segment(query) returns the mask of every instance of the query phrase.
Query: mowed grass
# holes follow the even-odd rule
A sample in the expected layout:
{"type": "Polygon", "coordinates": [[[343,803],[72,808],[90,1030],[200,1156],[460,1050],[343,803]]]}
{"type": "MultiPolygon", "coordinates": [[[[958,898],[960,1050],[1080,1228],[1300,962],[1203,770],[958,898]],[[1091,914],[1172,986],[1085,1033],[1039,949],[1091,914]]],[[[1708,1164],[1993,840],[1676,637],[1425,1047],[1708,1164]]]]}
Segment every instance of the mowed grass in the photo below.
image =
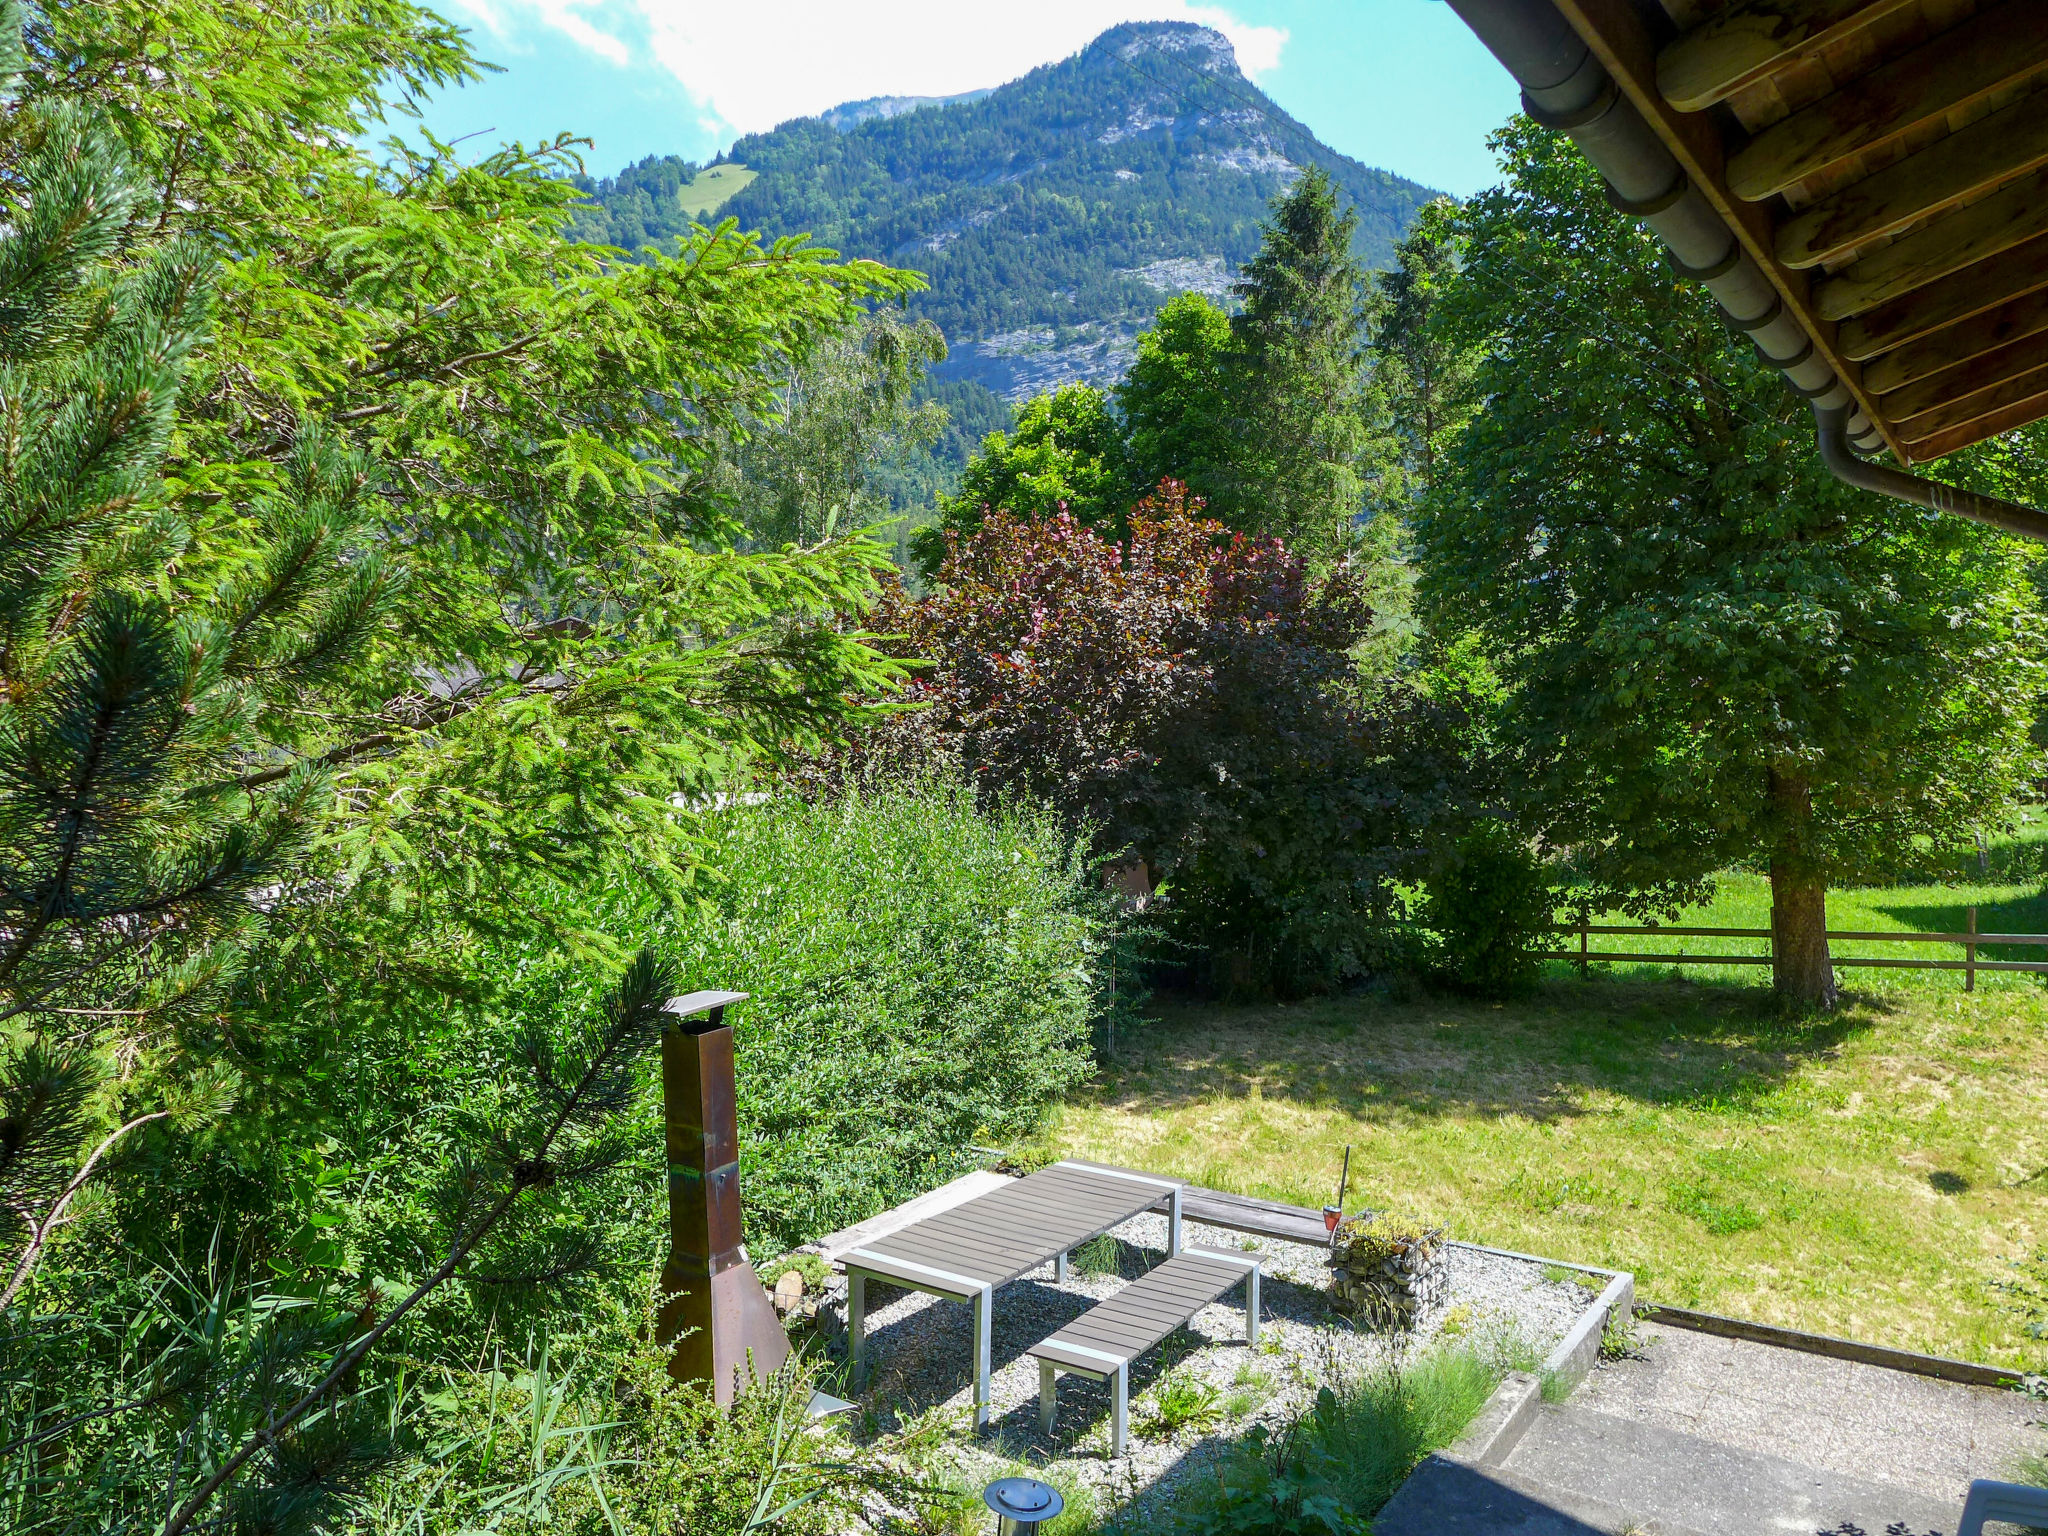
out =
{"type": "Polygon", "coordinates": [[[1505,1004],[1437,996],[1409,1002],[1362,994],[1285,1007],[1165,1003],[1089,1092],[1064,1108],[1047,1132],[1051,1150],[1185,1176],[1203,1185],[1317,1207],[1333,1197],[1344,1145],[1354,1146],[1350,1205],[1396,1205],[1445,1223],[1456,1238],[1635,1271],[1643,1298],[1987,1362],[2039,1368],[2043,1352],[1996,1287],[2012,1262],[2048,1239],[2048,999],[2031,977],[1968,996],[1940,986],[1861,991],[1833,1018],[1785,1021],[1750,971],[1739,988],[1646,976],[1548,980],[1532,998],[1505,1004]]]}

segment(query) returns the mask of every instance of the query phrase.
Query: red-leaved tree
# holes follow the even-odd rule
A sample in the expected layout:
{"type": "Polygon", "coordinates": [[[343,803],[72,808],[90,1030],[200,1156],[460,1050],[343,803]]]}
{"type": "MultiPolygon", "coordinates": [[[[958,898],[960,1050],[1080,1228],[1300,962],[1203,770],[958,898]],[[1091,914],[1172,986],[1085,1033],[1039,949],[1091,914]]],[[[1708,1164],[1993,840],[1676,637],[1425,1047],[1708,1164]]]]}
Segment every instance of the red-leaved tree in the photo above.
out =
{"type": "Polygon", "coordinates": [[[1236,990],[1303,990],[1363,970],[1428,829],[1455,811],[1463,784],[1444,710],[1393,684],[1362,685],[1353,654],[1374,620],[1359,575],[1341,565],[1317,577],[1279,541],[1230,533],[1176,482],[1168,481],[1131,511],[1127,541],[1110,541],[1063,514],[1034,521],[995,511],[968,537],[954,539],[929,597],[895,594],[875,617],[875,628],[901,635],[904,653],[928,660],[909,692],[916,709],[882,726],[860,750],[869,763],[950,758],[989,796],[1026,795],[1051,803],[1105,853],[1135,852],[1165,881],[1169,923],[1236,990]]]}

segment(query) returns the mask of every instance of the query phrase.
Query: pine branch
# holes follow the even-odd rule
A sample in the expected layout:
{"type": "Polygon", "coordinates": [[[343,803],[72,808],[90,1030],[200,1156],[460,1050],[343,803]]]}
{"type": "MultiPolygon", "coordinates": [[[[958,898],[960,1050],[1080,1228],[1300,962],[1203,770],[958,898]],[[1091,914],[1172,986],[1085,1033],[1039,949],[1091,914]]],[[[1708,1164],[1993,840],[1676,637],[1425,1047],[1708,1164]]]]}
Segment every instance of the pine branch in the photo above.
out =
{"type": "Polygon", "coordinates": [[[189,1376],[174,1376],[169,1383],[149,1393],[106,1407],[79,1412],[49,1425],[29,1430],[0,1447],[0,1463],[21,1450],[61,1436],[82,1425],[156,1405],[178,1396],[191,1389],[204,1374],[203,1368],[189,1376]]]}
{"type": "Polygon", "coordinates": [[[159,1110],[131,1119],[104,1138],[87,1158],[40,1221],[30,1218],[31,1238],[15,1265],[12,1276],[4,1291],[0,1291],[0,1311],[9,1306],[31,1276],[50,1237],[66,1220],[65,1212],[76,1195],[89,1179],[101,1160],[119,1140],[143,1125],[167,1118],[171,1111],[159,1110]]]}
{"type": "Polygon", "coordinates": [[[662,1025],[661,1002],[671,983],[670,971],[644,949],[631,963],[606,1004],[602,1038],[574,1088],[564,1097],[525,1157],[510,1163],[506,1186],[479,1216],[460,1228],[440,1266],[360,1338],[341,1353],[324,1376],[289,1407],[256,1430],[199,1485],[166,1521],[158,1536],[183,1536],[203,1509],[259,1453],[316,1410],[392,1329],[440,1286],[458,1274],[465,1260],[511,1211],[524,1194],[556,1183],[555,1144],[579,1115],[604,1094],[608,1081],[627,1069],[662,1025]]]}
{"type": "MultiPolygon", "coordinates": [[[[309,761],[316,769],[333,767],[395,744],[398,738],[392,733],[378,733],[333,749],[309,761]]],[[[231,782],[228,787],[245,790],[252,790],[288,778],[300,765],[295,763],[244,776],[231,782]]]]}

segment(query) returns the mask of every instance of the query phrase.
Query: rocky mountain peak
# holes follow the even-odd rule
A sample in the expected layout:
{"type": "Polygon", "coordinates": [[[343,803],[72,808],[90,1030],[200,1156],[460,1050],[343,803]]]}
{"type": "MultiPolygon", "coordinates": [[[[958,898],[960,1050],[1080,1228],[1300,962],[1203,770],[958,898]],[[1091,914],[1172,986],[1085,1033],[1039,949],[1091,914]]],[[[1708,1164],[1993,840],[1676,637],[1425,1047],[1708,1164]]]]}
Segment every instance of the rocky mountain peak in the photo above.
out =
{"type": "MultiPolygon", "coordinates": [[[[994,89],[957,98],[874,98],[739,139],[722,160],[730,197],[691,205],[697,216],[730,215],[771,235],[803,233],[845,254],[922,270],[930,283],[909,305],[941,326],[953,351],[939,378],[1012,400],[1070,380],[1112,383],[1130,363],[1137,335],[1169,296],[1191,290],[1226,303],[1237,268],[1257,250],[1268,204],[1308,164],[1326,169],[1358,215],[1356,251],[1368,263],[1381,264],[1432,191],[1331,150],[1242,74],[1227,36],[1189,21],[1117,25],[1077,52],[994,89]]],[[[694,167],[637,166],[613,182],[589,184],[600,207],[578,216],[586,237],[628,247],[688,230],[676,193],[694,167]]]]}
{"type": "Polygon", "coordinates": [[[1183,68],[1193,68],[1206,74],[1242,78],[1233,46],[1224,34],[1200,24],[1181,22],[1145,22],[1112,29],[1097,40],[1097,46],[1107,45],[1127,62],[1139,62],[1150,54],[1167,55],[1183,68]]]}

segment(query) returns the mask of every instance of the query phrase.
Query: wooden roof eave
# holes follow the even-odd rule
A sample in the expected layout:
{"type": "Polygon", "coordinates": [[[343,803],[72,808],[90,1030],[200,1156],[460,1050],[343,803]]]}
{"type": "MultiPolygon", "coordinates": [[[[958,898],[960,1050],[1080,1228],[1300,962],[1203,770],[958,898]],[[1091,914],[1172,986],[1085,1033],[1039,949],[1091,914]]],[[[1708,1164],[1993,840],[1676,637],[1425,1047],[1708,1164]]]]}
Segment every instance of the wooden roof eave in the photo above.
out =
{"type": "MultiPolygon", "coordinates": [[[[1765,275],[1796,322],[1878,430],[1900,465],[1913,462],[1905,442],[1886,420],[1878,402],[1865,385],[1861,367],[1841,351],[1838,323],[1821,318],[1813,302],[1813,285],[1806,272],[1789,267],[1779,258],[1777,232],[1764,205],[1736,197],[1729,188],[1726,149],[1714,119],[1702,110],[1684,111],[1674,106],[1659,87],[1658,44],[1632,0],[1552,0],[1562,13],[1765,275]]],[[[1860,12],[1860,2],[1840,7],[1844,15],[1860,12]]]]}

